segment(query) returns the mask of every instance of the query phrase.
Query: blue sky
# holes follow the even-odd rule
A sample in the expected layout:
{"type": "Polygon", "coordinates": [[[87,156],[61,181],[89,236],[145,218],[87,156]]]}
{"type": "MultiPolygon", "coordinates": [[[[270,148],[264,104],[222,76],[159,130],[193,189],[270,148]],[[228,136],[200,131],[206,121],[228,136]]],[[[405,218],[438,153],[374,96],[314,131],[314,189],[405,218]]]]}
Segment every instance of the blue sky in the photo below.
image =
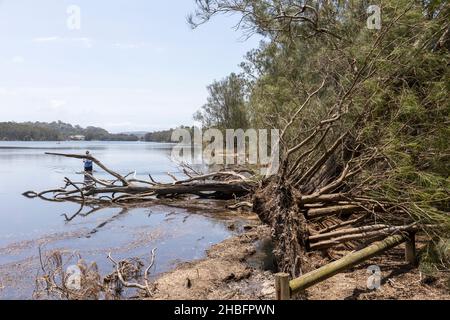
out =
{"type": "Polygon", "coordinates": [[[113,132],[137,130],[155,130],[193,123],[192,114],[205,103],[207,95],[206,86],[213,81],[240,70],[238,66],[246,52],[258,46],[260,39],[256,36],[244,41],[240,32],[232,29],[239,17],[227,16],[219,17],[195,30],[191,30],[186,21],[186,16],[195,9],[193,0],[158,1],[154,0],[0,0],[0,121],[49,121],[60,120],[84,126],[90,125],[101,126],[113,132]],[[81,11],[80,29],[70,29],[66,23],[72,15],[66,12],[70,5],[77,5],[81,11]]]}

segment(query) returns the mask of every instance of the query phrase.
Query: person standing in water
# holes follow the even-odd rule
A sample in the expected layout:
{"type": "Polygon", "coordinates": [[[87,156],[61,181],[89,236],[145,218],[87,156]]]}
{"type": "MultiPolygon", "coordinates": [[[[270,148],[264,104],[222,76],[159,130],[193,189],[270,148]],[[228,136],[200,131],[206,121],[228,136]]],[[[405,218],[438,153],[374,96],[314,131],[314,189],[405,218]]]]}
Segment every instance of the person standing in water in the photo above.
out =
{"type": "MultiPolygon", "coordinates": [[[[87,173],[92,174],[93,172],[93,161],[89,159],[85,159],[83,160],[84,166],[84,171],[87,173]]],[[[90,152],[88,151],[86,151],[86,156],[88,157],[90,156],[90,152]]]]}

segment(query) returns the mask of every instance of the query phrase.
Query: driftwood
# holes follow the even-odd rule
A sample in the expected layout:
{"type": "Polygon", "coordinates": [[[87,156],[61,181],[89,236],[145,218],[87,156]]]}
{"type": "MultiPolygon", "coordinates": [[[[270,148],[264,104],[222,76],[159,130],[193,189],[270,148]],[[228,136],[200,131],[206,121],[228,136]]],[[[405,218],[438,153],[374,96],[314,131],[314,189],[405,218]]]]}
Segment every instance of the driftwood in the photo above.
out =
{"type": "MultiPolygon", "coordinates": [[[[222,171],[205,174],[201,174],[191,168],[189,173],[185,167],[184,173],[188,178],[183,180],[169,174],[173,179],[174,183],[164,183],[155,181],[150,175],[148,180],[142,180],[128,177],[133,174],[123,175],[109,168],[96,158],[90,155],[46,153],[50,155],[78,159],[87,159],[92,161],[100,168],[110,175],[113,179],[107,180],[100,179],[89,173],[85,173],[85,182],[73,182],[66,177],[64,186],[60,188],[47,190],[41,192],[29,191],[22,194],[29,198],[39,198],[47,201],[62,202],[66,201],[80,203],[80,210],[70,218],[66,216],[66,220],[70,221],[81,212],[85,205],[125,205],[155,201],[162,198],[179,198],[185,196],[194,196],[202,198],[227,199],[233,199],[250,194],[256,185],[252,179],[234,171],[222,171]]],[[[245,204],[235,206],[240,207],[245,204]]]]}

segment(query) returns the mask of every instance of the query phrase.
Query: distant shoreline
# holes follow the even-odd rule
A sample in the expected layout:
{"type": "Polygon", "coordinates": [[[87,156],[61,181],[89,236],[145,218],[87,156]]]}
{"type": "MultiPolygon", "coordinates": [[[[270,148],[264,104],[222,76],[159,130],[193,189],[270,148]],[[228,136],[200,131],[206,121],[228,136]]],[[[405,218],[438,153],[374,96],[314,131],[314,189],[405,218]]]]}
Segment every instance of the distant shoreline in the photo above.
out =
{"type": "Polygon", "coordinates": [[[0,140],[0,149],[2,143],[35,143],[62,143],[66,142],[79,143],[103,142],[107,142],[128,143],[149,143],[168,144],[178,144],[175,142],[153,141],[138,140],[136,141],[114,140],[39,140],[35,141],[25,140],[0,140]]]}
{"type": "Polygon", "coordinates": [[[121,141],[134,142],[141,141],[170,143],[173,129],[163,131],[151,132],[147,132],[111,133],[102,128],[90,126],[84,128],[78,125],[74,125],[60,121],[55,121],[50,123],[42,122],[0,122],[0,141],[8,141],[39,142],[37,141],[50,142],[77,141],[94,141],[117,142],[121,141]]]}

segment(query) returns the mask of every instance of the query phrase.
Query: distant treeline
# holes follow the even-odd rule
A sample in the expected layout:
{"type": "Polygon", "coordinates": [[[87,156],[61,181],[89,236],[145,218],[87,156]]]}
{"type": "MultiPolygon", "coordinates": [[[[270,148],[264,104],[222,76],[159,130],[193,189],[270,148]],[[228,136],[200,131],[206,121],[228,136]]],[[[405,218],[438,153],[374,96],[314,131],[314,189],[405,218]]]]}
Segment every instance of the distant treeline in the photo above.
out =
{"type": "Polygon", "coordinates": [[[146,134],[145,133],[144,139],[145,141],[152,142],[171,142],[171,137],[173,130],[174,129],[170,129],[170,130],[159,131],[155,132],[150,132],[146,134]]]}
{"type": "Polygon", "coordinates": [[[100,128],[91,126],[84,128],[78,125],[74,126],[60,121],[48,123],[42,122],[27,122],[23,123],[9,122],[0,122],[0,140],[7,141],[61,141],[74,139],[79,138],[89,141],[97,140],[98,141],[138,141],[139,139],[136,135],[128,134],[110,134],[107,130],[100,128]]]}
{"type": "MultiPolygon", "coordinates": [[[[147,133],[144,137],[144,140],[148,142],[163,142],[168,143],[174,141],[171,141],[172,133],[173,133],[175,129],[171,129],[167,130],[152,132],[147,133]]],[[[182,129],[186,129],[190,131],[192,131],[191,127],[184,126],[179,127],[182,129]]]]}

